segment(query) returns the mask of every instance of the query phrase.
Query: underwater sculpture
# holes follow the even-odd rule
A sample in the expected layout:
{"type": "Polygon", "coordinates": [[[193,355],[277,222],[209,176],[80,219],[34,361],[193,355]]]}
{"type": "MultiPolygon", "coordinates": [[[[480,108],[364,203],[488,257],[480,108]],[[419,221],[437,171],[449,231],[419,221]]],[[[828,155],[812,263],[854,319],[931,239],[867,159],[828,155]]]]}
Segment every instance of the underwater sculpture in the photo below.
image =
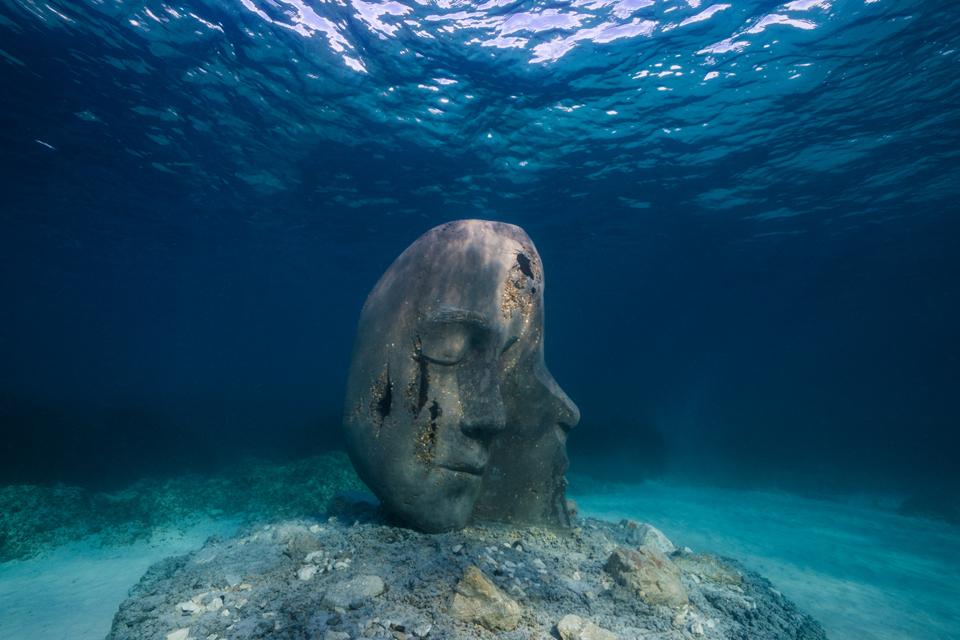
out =
{"type": "Polygon", "coordinates": [[[526,233],[516,225],[478,220],[462,220],[438,226],[420,237],[393,262],[369,295],[361,313],[348,380],[344,419],[348,452],[360,476],[374,492],[388,512],[410,526],[427,532],[461,528],[474,516],[496,520],[561,525],[568,525],[571,518],[565,497],[566,435],[579,422],[579,411],[548,372],[543,359],[543,271],[540,257],[526,233]]]}

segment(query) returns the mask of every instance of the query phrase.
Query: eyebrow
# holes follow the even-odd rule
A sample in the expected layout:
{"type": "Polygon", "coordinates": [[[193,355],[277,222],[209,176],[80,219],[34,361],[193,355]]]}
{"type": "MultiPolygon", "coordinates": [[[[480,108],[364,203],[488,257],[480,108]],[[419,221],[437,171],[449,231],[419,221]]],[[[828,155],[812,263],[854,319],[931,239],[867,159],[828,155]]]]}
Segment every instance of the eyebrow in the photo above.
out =
{"type": "Polygon", "coordinates": [[[457,307],[447,306],[441,306],[441,307],[429,313],[426,318],[427,322],[440,324],[449,323],[459,323],[472,325],[484,329],[489,329],[491,324],[486,316],[478,312],[457,307]]]}

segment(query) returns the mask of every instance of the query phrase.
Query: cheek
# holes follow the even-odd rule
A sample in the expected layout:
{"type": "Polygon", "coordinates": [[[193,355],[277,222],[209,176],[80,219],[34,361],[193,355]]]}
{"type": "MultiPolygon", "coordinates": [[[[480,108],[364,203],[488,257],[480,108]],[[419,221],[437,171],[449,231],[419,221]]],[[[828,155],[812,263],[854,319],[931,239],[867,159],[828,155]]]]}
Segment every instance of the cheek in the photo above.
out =
{"type": "Polygon", "coordinates": [[[415,425],[418,457],[425,462],[432,462],[438,449],[444,440],[448,440],[453,434],[450,429],[456,429],[462,415],[462,408],[459,379],[456,368],[428,365],[423,372],[418,375],[411,387],[412,391],[410,395],[416,401],[410,403],[410,414],[415,425]]]}

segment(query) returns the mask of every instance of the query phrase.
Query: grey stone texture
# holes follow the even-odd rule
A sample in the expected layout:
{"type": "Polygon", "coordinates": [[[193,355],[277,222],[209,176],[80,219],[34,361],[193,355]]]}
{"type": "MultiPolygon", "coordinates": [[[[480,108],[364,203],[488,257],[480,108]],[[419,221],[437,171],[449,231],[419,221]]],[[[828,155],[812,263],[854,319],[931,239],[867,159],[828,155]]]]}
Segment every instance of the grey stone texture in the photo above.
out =
{"type": "Polygon", "coordinates": [[[565,497],[567,458],[565,448],[567,432],[579,422],[579,412],[550,374],[543,361],[544,275],[541,259],[528,235],[515,225],[479,220],[462,220],[438,226],[420,237],[393,262],[369,294],[360,316],[348,379],[344,418],[349,454],[358,472],[392,516],[410,527],[434,533],[463,527],[474,518],[568,526],[571,520],[565,497]]]}
{"type": "Polygon", "coordinates": [[[306,520],[252,527],[231,540],[211,539],[202,550],[153,565],[117,612],[108,640],[165,640],[169,634],[187,632],[189,638],[212,640],[317,640],[322,638],[392,640],[478,640],[488,638],[524,640],[562,637],[676,640],[825,640],[823,630],[762,578],[725,559],[680,550],[666,557],[677,570],[689,602],[678,606],[648,603],[632,588],[617,583],[604,568],[615,549],[642,550],[650,547],[630,547],[631,531],[621,525],[587,519],[568,529],[491,523],[440,534],[425,534],[371,520],[355,524],[306,520]],[[495,601],[498,612],[492,616],[457,616],[456,597],[476,599],[474,612],[495,601]],[[308,582],[297,576],[304,564],[318,567],[308,582]]]}

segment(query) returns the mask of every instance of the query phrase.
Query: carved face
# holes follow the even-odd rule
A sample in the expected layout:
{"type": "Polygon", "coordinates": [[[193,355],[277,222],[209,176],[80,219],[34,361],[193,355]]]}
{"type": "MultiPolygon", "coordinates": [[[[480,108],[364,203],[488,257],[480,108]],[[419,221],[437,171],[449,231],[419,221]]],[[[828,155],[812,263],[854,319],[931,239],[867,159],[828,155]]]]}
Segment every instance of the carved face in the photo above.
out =
{"type": "Polygon", "coordinates": [[[344,420],[349,452],[358,472],[390,512],[411,526],[432,532],[465,526],[477,507],[484,516],[562,522],[564,517],[555,515],[557,498],[562,499],[566,432],[580,419],[576,408],[556,384],[543,364],[543,274],[540,258],[526,234],[515,225],[467,219],[431,229],[398,257],[373,289],[362,311],[349,376],[344,420]],[[501,494],[510,494],[523,489],[525,496],[502,510],[496,506],[501,494]],[[498,497],[493,501],[479,499],[483,493],[498,497]],[[532,492],[543,496],[539,502],[529,500],[532,492]]]}

